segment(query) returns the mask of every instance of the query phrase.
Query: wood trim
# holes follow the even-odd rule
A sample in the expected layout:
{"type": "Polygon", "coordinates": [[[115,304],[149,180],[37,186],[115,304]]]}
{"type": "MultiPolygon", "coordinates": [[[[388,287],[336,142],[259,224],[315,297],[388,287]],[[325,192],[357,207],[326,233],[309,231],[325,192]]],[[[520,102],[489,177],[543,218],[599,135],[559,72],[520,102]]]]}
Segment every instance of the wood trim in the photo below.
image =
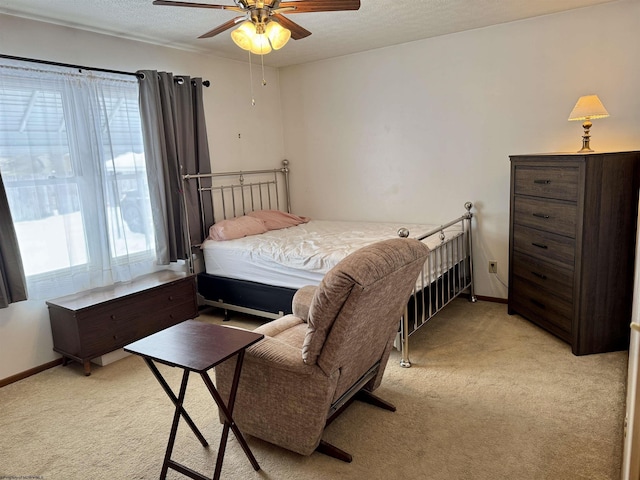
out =
{"type": "Polygon", "coordinates": [[[62,364],[63,360],[61,357],[57,359],[46,363],[9,377],[0,380],[0,388],[8,385],[15,382],[19,381],[46,370],[62,364]]]}
{"type": "Polygon", "coordinates": [[[506,304],[508,303],[508,299],[496,297],[486,296],[476,295],[477,299],[481,301],[484,301],[496,303],[506,304]]]}

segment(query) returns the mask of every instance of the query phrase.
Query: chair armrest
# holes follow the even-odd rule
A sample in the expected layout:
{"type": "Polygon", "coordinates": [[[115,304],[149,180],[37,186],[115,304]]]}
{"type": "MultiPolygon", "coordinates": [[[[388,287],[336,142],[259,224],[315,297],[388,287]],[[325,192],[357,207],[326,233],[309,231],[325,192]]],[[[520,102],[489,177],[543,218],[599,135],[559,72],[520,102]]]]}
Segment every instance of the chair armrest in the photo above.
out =
{"type": "Polygon", "coordinates": [[[292,311],[294,315],[302,319],[306,323],[308,320],[310,306],[317,288],[316,286],[306,286],[299,289],[295,294],[292,301],[292,311]]]}
{"type": "Polygon", "coordinates": [[[317,368],[317,366],[309,366],[303,362],[301,350],[272,337],[266,336],[261,341],[246,349],[247,355],[246,359],[251,358],[255,363],[269,364],[271,368],[276,368],[293,372],[298,374],[311,375],[317,368]]]}

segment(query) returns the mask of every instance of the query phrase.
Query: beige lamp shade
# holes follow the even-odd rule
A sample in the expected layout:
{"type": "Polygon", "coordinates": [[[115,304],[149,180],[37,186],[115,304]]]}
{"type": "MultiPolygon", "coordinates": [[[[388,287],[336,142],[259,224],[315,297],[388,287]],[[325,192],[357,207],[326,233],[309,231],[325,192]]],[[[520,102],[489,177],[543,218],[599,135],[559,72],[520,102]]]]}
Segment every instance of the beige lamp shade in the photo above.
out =
{"type": "Polygon", "coordinates": [[[274,50],[278,50],[284,46],[289,40],[291,36],[291,31],[281,26],[278,22],[270,21],[266,27],[265,32],[270,41],[271,45],[274,50]]]}
{"type": "Polygon", "coordinates": [[[592,119],[605,118],[609,116],[609,114],[600,100],[597,95],[587,95],[579,98],[575,106],[569,116],[568,120],[571,121],[587,120],[592,119]]]}
{"type": "Polygon", "coordinates": [[[231,32],[231,37],[235,44],[241,48],[245,50],[250,50],[252,45],[252,39],[256,34],[256,29],[252,22],[245,22],[237,28],[231,32]]]}

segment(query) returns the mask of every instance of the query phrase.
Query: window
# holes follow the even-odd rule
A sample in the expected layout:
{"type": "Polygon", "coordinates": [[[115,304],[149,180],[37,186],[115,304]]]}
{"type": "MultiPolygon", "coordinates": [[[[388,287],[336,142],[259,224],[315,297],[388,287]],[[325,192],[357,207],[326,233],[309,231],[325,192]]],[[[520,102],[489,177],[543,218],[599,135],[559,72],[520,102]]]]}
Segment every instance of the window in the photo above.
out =
{"type": "Polygon", "coordinates": [[[46,298],[127,280],[155,269],[155,249],[138,102],[138,86],[136,78],[0,59],[0,167],[19,242],[30,298],[46,298]]]}

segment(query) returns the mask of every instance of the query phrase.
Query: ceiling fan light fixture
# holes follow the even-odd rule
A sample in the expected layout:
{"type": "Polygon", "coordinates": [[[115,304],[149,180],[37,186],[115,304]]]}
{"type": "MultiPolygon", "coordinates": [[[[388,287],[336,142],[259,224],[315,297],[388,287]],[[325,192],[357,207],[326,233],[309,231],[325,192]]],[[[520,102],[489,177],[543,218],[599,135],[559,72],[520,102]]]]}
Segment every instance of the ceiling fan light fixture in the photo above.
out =
{"type": "Polygon", "coordinates": [[[231,32],[231,37],[235,44],[244,50],[248,50],[257,55],[264,55],[270,53],[272,49],[269,39],[265,33],[264,25],[260,24],[258,29],[254,23],[250,21],[246,21],[237,28],[231,32]]]}
{"type": "Polygon", "coordinates": [[[252,22],[248,21],[243,23],[237,28],[231,32],[231,37],[235,44],[241,48],[245,50],[251,50],[253,42],[253,39],[256,35],[256,29],[252,22]]]}
{"type": "Polygon", "coordinates": [[[278,50],[286,45],[291,37],[291,31],[281,26],[278,22],[271,21],[267,24],[265,32],[270,42],[273,49],[278,50]]]}
{"type": "Polygon", "coordinates": [[[297,40],[308,37],[312,33],[282,14],[317,12],[332,12],[337,11],[360,10],[361,0],[299,0],[293,1],[271,0],[233,0],[234,5],[203,3],[196,3],[192,1],[168,0],[153,0],[152,4],[176,7],[192,7],[233,11],[242,14],[222,24],[200,36],[199,38],[210,38],[235,27],[240,22],[244,22],[230,34],[235,44],[243,49],[259,55],[264,55],[273,49],[278,50],[285,46],[290,38],[297,40]]]}

